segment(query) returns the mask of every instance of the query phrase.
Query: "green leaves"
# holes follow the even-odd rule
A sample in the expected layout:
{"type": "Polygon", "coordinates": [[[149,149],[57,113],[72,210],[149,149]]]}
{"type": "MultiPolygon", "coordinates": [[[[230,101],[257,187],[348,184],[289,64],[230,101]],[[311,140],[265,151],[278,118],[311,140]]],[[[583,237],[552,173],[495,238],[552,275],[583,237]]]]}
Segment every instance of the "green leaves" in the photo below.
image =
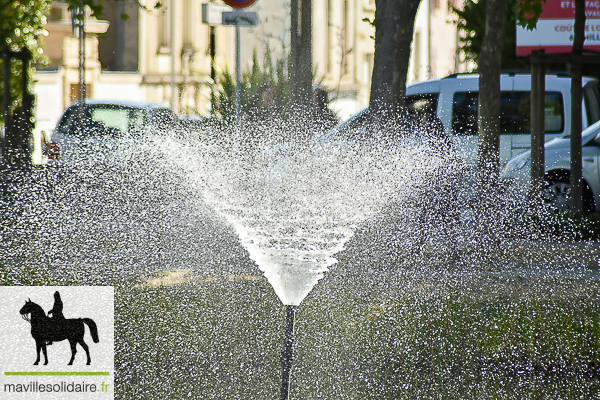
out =
{"type": "MultiPolygon", "coordinates": [[[[27,49],[32,53],[32,61],[30,65],[43,63],[44,58],[41,40],[46,33],[45,26],[50,9],[51,0],[30,0],[26,2],[6,1],[0,2],[0,50],[5,50],[16,52],[27,49]]],[[[21,83],[22,61],[17,59],[11,59],[11,78],[9,82],[12,100],[10,106],[12,111],[20,105],[21,93],[21,83]]],[[[5,82],[0,82],[0,90],[4,90],[5,82]]],[[[0,68],[4,68],[4,60],[0,60],[0,68]]],[[[0,122],[4,116],[0,114],[0,122]]],[[[30,66],[30,74],[32,67],[30,66]]]]}
{"type": "Polygon", "coordinates": [[[45,32],[44,27],[46,21],[46,17],[49,13],[51,1],[47,0],[33,0],[25,3],[13,2],[4,2],[0,3],[0,13],[3,17],[0,20],[0,33],[1,47],[7,46],[11,51],[17,51],[21,48],[28,47],[34,54],[40,38],[45,32]]]}
{"type": "MultiPolygon", "coordinates": [[[[264,60],[262,64],[259,62],[257,53],[255,49],[251,67],[246,71],[242,73],[242,81],[240,85],[240,100],[242,113],[252,107],[260,88],[266,85],[270,86],[273,90],[276,104],[280,105],[283,112],[286,113],[289,102],[289,79],[288,81],[285,65],[285,60],[272,60],[270,51],[266,52],[264,60]]],[[[235,110],[235,89],[236,83],[228,70],[219,73],[218,82],[216,85],[216,101],[210,113],[219,116],[225,120],[229,120],[233,118],[235,110]]]]}
{"type": "Polygon", "coordinates": [[[546,0],[518,0],[515,5],[514,9],[517,17],[517,24],[529,30],[534,30],[536,27],[538,19],[543,10],[543,6],[546,2],[546,0]]]}
{"type": "MultiPolygon", "coordinates": [[[[460,33],[459,46],[462,53],[464,53],[465,59],[478,64],[478,59],[485,31],[486,14],[487,0],[467,0],[462,9],[453,8],[453,12],[458,16],[456,23],[460,33]]],[[[502,69],[509,70],[520,69],[525,67],[527,61],[516,57],[515,51],[516,41],[516,32],[515,27],[518,17],[516,11],[520,0],[507,0],[507,7],[510,7],[507,18],[505,32],[504,46],[502,50],[502,69]]],[[[526,0],[529,1],[545,1],[543,0],[526,0]]]]}

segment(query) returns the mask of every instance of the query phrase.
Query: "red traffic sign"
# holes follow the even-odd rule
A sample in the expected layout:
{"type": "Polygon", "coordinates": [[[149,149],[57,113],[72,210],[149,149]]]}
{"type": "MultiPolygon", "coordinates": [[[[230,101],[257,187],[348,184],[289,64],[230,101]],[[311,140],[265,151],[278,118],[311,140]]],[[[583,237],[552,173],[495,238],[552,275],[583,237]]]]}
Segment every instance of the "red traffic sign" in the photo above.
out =
{"type": "Polygon", "coordinates": [[[254,4],[257,0],[223,0],[225,4],[226,4],[234,8],[245,8],[249,7],[254,4]]]}

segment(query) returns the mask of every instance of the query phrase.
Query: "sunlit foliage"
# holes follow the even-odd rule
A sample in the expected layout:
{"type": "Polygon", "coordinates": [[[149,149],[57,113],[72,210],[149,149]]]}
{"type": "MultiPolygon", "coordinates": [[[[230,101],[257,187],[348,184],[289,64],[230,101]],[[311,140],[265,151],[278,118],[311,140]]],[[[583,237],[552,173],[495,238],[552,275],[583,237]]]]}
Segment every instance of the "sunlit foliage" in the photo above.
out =
{"type": "MultiPolygon", "coordinates": [[[[44,27],[47,21],[47,16],[50,10],[51,0],[32,0],[27,2],[3,0],[0,4],[0,38],[1,42],[0,51],[18,52],[25,49],[31,52],[32,60],[31,65],[38,63],[44,64],[43,45],[42,37],[48,34],[44,27]]],[[[12,57],[11,64],[11,78],[10,82],[12,102],[11,107],[12,111],[21,104],[21,85],[22,61],[12,57]]],[[[3,72],[6,60],[3,57],[0,61],[0,68],[3,72]]],[[[4,82],[3,79],[0,83],[0,91],[4,91],[4,82]]],[[[29,74],[34,70],[30,65],[29,74]]],[[[3,115],[0,115],[0,120],[3,120],[3,115]]]]}

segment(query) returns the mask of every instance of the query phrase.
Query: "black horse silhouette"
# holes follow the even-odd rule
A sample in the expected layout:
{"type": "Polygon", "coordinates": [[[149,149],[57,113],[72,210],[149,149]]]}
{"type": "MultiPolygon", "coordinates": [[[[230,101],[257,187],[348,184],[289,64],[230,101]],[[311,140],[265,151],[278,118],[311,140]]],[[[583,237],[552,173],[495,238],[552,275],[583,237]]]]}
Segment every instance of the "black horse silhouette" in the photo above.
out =
{"type": "Polygon", "coordinates": [[[37,358],[34,365],[38,365],[40,360],[40,350],[43,351],[45,361],[44,365],[48,365],[47,348],[47,342],[56,342],[68,339],[71,350],[71,358],[68,365],[72,365],[77,351],[76,344],[79,343],[86,353],[87,357],[87,365],[91,365],[91,359],[88,346],[84,341],[84,336],[85,330],[84,323],[88,325],[94,344],[99,342],[97,326],[93,320],[89,318],[65,319],[56,320],[52,318],[47,317],[42,307],[28,299],[20,311],[21,317],[31,323],[31,334],[36,343],[37,358]],[[30,313],[31,317],[27,317],[30,313]]]}

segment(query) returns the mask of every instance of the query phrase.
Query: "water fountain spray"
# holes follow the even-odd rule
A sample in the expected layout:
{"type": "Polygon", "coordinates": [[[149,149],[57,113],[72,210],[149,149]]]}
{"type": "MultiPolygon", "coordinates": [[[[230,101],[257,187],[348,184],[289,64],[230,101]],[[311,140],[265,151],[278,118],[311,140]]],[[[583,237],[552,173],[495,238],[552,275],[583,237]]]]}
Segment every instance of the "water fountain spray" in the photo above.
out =
{"type": "MultiPolygon", "coordinates": [[[[232,388],[253,393],[241,375],[265,382],[265,394],[274,392],[269,380],[275,359],[281,354],[281,398],[290,398],[295,346],[294,316],[301,302],[334,265],[338,254],[348,246],[344,263],[331,274],[344,277],[320,293],[335,298],[343,308],[351,301],[343,290],[335,294],[329,289],[365,290],[358,294],[360,318],[372,316],[377,322],[353,325],[366,340],[353,343],[340,342],[339,330],[314,334],[324,343],[312,354],[309,348],[302,359],[323,359],[324,369],[294,367],[293,380],[307,379],[298,392],[330,383],[329,366],[333,366],[341,389],[329,390],[330,398],[341,398],[346,393],[387,393],[394,397],[420,379],[425,397],[434,393],[460,398],[480,388],[481,364],[494,391],[507,375],[492,368],[515,367],[500,360],[507,356],[519,363],[530,348],[530,329],[526,329],[525,353],[499,351],[491,345],[479,359],[479,346],[468,352],[440,334],[440,325],[458,339],[479,344],[468,328],[489,330],[481,321],[497,322],[478,301],[492,291],[492,309],[509,316],[504,326],[513,328],[512,313],[495,305],[502,294],[512,303],[518,287],[532,285],[547,293],[544,281],[555,279],[548,269],[559,262],[571,268],[582,252],[589,253],[597,277],[598,258],[589,250],[598,244],[577,244],[564,253],[561,245],[538,257],[545,263],[539,268],[535,257],[504,269],[502,260],[485,261],[482,257],[488,249],[476,249],[470,254],[461,253],[461,262],[472,262],[477,270],[448,270],[446,254],[426,244],[423,256],[403,251],[414,243],[417,210],[421,210],[420,183],[440,166],[446,173],[449,166],[423,153],[423,148],[401,143],[398,151],[390,147],[347,143],[314,144],[309,151],[295,153],[284,145],[271,145],[250,157],[233,150],[227,141],[196,140],[158,135],[132,148],[131,159],[145,168],[122,166],[114,170],[81,168],[58,174],[48,172],[48,181],[26,183],[13,195],[21,210],[10,214],[0,229],[5,233],[3,277],[25,285],[15,265],[42,265],[40,271],[57,270],[65,282],[108,282],[116,274],[164,271],[182,267],[195,269],[199,274],[226,274],[243,263],[244,272],[252,275],[258,265],[286,310],[284,345],[280,354],[270,343],[260,343],[259,359],[249,352],[240,364],[231,361],[230,336],[219,346],[208,342],[214,337],[219,338],[238,322],[223,310],[217,312],[226,322],[206,315],[204,326],[214,330],[215,336],[207,336],[207,348],[195,347],[202,325],[192,317],[185,321],[191,329],[182,343],[176,328],[165,338],[156,321],[165,311],[161,304],[151,304],[160,314],[152,313],[141,326],[125,313],[120,330],[145,341],[147,330],[156,341],[136,347],[127,343],[121,346],[121,388],[132,398],[163,398],[177,389],[183,398],[202,391],[207,381],[211,381],[213,398],[223,397],[223,377],[238,371],[228,382],[240,382],[232,388]],[[438,354],[438,388],[432,391],[430,375],[420,375],[420,368],[429,368],[430,354],[438,354]],[[351,362],[372,351],[374,359],[358,360],[357,371],[337,367],[336,360],[351,362]],[[465,359],[475,380],[457,385],[466,392],[446,385],[464,378],[465,359]],[[401,359],[412,374],[396,374],[397,382],[386,378],[401,359]],[[425,271],[399,271],[391,268],[411,268],[416,261],[427,266],[425,271]],[[455,302],[453,295],[466,289],[467,302],[455,302]],[[455,330],[462,320],[473,324],[465,330],[455,330]],[[388,214],[394,214],[383,228],[377,223],[388,214]],[[457,321],[447,315],[448,310],[464,316],[457,321]],[[377,294],[374,288],[367,289],[363,283],[381,285],[377,294]],[[387,334],[371,343],[373,332],[387,334]],[[349,348],[350,354],[335,354],[336,350],[349,348]],[[156,364],[158,375],[145,373],[156,364]],[[148,351],[156,351],[156,359],[149,359],[148,351]],[[388,343],[393,354],[379,347],[388,343]],[[447,299],[444,286],[453,286],[447,299]],[[430,325],[434,310],[438,324],[430,325]],[[193,247],[209,236],[199,249],[193,247]],[[368,309],[361,308],[368,296],[368,309]],[[330,353],[320,351],[332,345],[330,353]],[[218,350],[227,349],[217,358],[218,350]],[[354,243],[348,241],[357,233],[354,243]]],[[[572,280],[589,271],[579,263],[567,280],[553,281],[561,306],[570,301],[572,280]]],[[[593,332],[597,324],[597,297],[586,283],[578,296],[595,318],[585,332],[593,332]]],[[[533,310],[540,323],[557,309],[556,322],[571,320],[571,305],[566,314],[555,306],[540,314],[536,297],[533,310]]],[[[164,293],[183,291],[174,296],[183,303],[192,303],[184,295],[208,293],[200,284],[191,288],[173,287],[164,293]]],[[[531,312],[520,312],[520,301],[509,308],[522,315],[525,327],[531,327],[531,312]]],[[[327,310],[330,305],[312,301],[305,306],[327,310]]],[[[279,331],[268,330],[269,339],[279,343],[279,331]]],[[[252,351],[261,332],[247,338],[252,351]]],[[[442,238],[435,245],[448,237],[436,225],[433,232],[442,238]]],[[[201,309],[211,311],[214,305],[202,300],[201,309]]],[[[572,353],[557,346],[558,358],[572,353]]],[[[511,256],[522,251],[521,246],[510,246],[511,256]]],[[[321,317],[321,313],[310,313],[305,320],[321,317]]],[[[471,240],[461,230],[457,240],[471,240]]],[[[243,314],[245,305],[237,303],[233,306],[243,314]]],[[[581,325],[573,324],[573,332],[582,332],[581,325]]],[[[590,381],[583,379],[582,387],[588,390],[590,381]]],[[[509,380],[521,373],[510,370],[509,380]]],[[[504,336],[502,328],[491,338],[504,336]]],[[[588,342],[587,333],[578,341],[588,342]]],[[[264,294],[262,283],[255,288],[264,294]]],[[[459,250],[470,249],[461,242],[459,250]]],[[[513,335],[504,343],[512,345],[513,335]]],[[[140,309],[148,304],[138,301],[140,309]]],[[[572,377],[584,376],[576,371],[572,377]]]]}
{"type": "MultiPolygon", "coordinates": [[[[131,149],[133,159],[143,164],[145,159],[151,161],[153,174],[144,173],[149,169],[139,168],[139,175],[113,173],[107,169],[102,179],[95,174],[92,181],[81,178],[86,185],[78,184],[71,174],[66,182],[56,186],[56,197],[62,189],[67,200],[76,189],[80,200],[77,209],[47,210],[46,215],[60,215],[56,228],[49,227],[48,231],[60,229],[62,235],[71,235],[78,240],[78,229],[85,225],[86,236],[92,239],[95,233],[105,236],[108,228],[115,235],[128,236],[127,231],[149,225],[148,219],[136,220],[148,211],[147,202],[161,202],[174,184],[186,193],[181,201],[206,205],[233,228],[242,246],[267,279],[286,310],[286,318],[283,348],[281,352],[281,398],[289,399],[295,343],[294,321],[297,308],[328,270],[337,263],[336,254],[340,253],[359,227],[373,219],[390,203],[409,205],[421,180],[437,161],[429,156],[424,164],[421,145],[404,142],[392,147],[386,140],[374,140],[367,144],[332,140],[328,142],[315,140],[308,146],[296,148],[280,142],[257,146],[253,153],[235,148],[236,132],[227,132],[228,137],[202,141],[183,140],[176,136],[147,137],[145,142],[131,149]],[[97,200],[114,208],[114,212],[98,213],[97,200]],[[130,198],[144,198],[138,209],[131,201],[119,208],[120,203],[130,198]],[[147,180],[148,190],[140,197],[138,181],[147,180]],[[165,190],[152,190],[154,184],[166,181],[165,190]],[[127,187],[136,193],[125,193],[127,187]],[[103,186],[96,185],[96,180],[102,181],[103,186]]],[[[144,244],[144,252],[155,252],[148,259],[156,263],[155,268],[164,269],[159,249],[144,244]]],[[[40,202],[36,212],[53,204],[40,202]]],[[[105,256],[100,249],[96,258],[105,256]]],[[[185,217],[198,218],[194,214],[185,217]]]]}
{"type": "Polygon", "coordinates": [[[390,201],[403,201],[403,197],[414,193],[413,186],[422,172],[422,163],[414,161],[423,156],[418,146],[404,146],[401,151],[383,142],[366,149],[346,143],[342,156],[334,150],[335,144],[318,143],[308,147],[294,148],[287,145],[273,146],[250,157],[243,155],[234,164],[231,157],[223,157],[217,155],[198,170],[204,170],[203,197],[235,230],[243,246],[261,270],[286,308],[286,326],[281,357],[282,368],[281,399],[288,399],[294,352],[294,321],[296,309],[331,266],[337,262],[335,255],[343,250],[346,243],[360,225],[374,216],[390,201]]]}

